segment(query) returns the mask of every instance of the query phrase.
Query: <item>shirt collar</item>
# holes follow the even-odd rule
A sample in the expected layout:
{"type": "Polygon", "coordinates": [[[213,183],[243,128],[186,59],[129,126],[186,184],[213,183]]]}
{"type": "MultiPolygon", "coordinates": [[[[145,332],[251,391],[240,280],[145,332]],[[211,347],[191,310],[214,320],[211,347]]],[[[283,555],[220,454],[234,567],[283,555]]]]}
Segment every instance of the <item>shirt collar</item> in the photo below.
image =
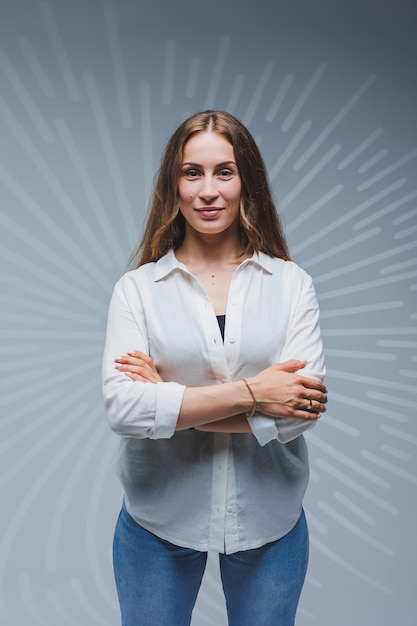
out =
{"type": "MultiPolygon", "coordinates": [[[[158,281],[164,278],[172,272],[176,270],[180,270],[189,273],[189,271],[184,264],[179,261],[176,257],[172,248],[171,250],[158,260],[155,265],[155,281],[158,281]]],[[[258,253],[254,253],[253,256],[243,261],[240,267],[250,264],[254,265],[264,270],[270,274],[274,273],[272,265],[273,259],[261,251],[258,253]]]]}

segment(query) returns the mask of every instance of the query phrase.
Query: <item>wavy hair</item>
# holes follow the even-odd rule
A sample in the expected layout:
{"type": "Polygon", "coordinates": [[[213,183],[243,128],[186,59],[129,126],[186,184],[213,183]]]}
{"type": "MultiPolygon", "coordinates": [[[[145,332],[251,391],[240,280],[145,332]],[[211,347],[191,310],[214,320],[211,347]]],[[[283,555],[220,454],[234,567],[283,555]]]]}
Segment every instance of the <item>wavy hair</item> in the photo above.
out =
{"type": "Polygon", "coordinates": [[[262,251],[270,256],[290,260],[290,254],[283,230],[272,195],[265,164],[256,143],[248,129],[235,116],[223,111],[208,110],[191,115],[177,128],[168,141],[160,166],[150,200],[147,218],[140,243],[130,257],[129,267],[135,268],[152,261],[156,261],[171,249],[177,249],[184,240],[186,223],[179,209],[177,188],[181,170],[185,144],[196,133],[201,131],[214,132],[221,134],[229,141],[233,148],[242,188],[240,206],[239,227],[244,253],[249,254],[262,251]]]}

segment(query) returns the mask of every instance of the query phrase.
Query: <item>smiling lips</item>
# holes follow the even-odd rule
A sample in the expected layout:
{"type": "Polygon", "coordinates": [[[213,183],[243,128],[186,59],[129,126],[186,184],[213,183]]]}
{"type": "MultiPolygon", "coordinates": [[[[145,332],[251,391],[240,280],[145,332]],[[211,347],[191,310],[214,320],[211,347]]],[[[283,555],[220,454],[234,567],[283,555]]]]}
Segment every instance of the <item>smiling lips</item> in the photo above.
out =
{"type": "Polygon", "coordinates": [[[219,207],[202,207],[204,208],[199,208],[195,209],[199,214],[205,218],[209,218],[213,219],[219,215],[222,211],[223,209],[219,207]]]}

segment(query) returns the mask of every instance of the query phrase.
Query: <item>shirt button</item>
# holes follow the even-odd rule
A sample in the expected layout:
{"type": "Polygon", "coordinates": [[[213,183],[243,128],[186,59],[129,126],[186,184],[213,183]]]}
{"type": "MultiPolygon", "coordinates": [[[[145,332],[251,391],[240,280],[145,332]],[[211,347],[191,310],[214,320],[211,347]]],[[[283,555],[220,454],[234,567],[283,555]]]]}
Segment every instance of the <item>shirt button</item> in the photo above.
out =
{"type": "Polygon", "coordinates": [[[229,339],[229,343],[232,344],[236,342],[236,338],[234,337],[230,337],[229,339]]]}
{"type": "Polygon", "coordinates": [[[232,506],[228,506],[227,509],[227,513],[229,513],[229,514],[233,512],[233,508],[232,506]]]}

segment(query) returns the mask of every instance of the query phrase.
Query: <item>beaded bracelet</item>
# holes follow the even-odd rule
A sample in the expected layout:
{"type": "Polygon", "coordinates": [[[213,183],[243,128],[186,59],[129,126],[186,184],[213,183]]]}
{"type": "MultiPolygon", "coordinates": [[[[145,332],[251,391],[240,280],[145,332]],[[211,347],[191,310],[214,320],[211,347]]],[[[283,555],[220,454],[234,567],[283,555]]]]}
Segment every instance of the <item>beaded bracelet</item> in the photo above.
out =
{"type": "Polygon", "coordinates": [[[252,390],[248,383],[246,379],[242,379],[246,386],[250,394],[253,401],[253,406],[251,411],[249,415],[248,416],[249,411],[246,413],[247,417],[253,417],[256,411],[257,402],[252,390]]]}

